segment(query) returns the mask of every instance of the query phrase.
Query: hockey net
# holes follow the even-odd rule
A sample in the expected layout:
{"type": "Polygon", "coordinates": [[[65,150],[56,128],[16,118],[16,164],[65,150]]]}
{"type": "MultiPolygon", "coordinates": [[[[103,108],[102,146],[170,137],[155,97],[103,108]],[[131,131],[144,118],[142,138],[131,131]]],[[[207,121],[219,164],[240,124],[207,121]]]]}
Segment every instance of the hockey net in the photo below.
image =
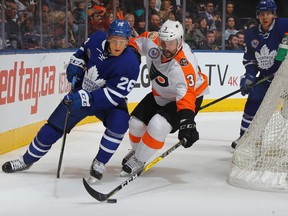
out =
{"type": "Polygon", "coordinates": [[[248,129],[239,141],[233,155],[231,168],[228,177],[228,182],[232,185],[251,189],[267,191],[279,191],[288,192],[288,108],[288,58],[286,57],[276,74],[269,88],[261,105],[248,129]]]}

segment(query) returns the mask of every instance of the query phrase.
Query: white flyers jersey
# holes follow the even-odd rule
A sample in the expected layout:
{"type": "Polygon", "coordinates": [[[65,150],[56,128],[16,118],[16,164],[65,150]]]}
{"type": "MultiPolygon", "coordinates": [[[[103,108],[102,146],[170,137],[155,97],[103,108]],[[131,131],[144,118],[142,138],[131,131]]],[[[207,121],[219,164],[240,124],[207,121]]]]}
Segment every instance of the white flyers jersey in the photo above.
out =
{"type": "Polygon", "coordinates": [[[186,43],[183,43],[182,49],[171,59],[163,59],[163,55],[161,58],[161,51],[158,46],[159,44],[158,32],[144,32],[143,34],[130,40],[129,44],[137,49],[140,54],[146,57],[147,66],[152,85],[152,90],[156,103],[163,106],[172,101],[176,101],[177,107],[177,111],[184,109],[188,109],[195,112],[195,103],[198,96],[208,93],[208,80],[207,76],[199,71],[198,63],[194,54],[186,43]]]}

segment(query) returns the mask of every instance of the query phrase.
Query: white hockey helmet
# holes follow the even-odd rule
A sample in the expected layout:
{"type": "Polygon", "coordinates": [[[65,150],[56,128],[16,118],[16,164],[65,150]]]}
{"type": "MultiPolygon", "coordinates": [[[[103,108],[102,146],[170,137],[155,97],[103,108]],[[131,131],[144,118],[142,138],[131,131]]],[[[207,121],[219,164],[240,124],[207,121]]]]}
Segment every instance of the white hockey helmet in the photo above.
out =
{"type": "Polygon", "coordinates": [[[166,20],[168,21],[164,22],[159,31],[159,39],[163,41],[170,41],[176,39],[177,39],[178,43],[178,46],[182,46],[183,37],[184,31],[183,33],[183,28],[182,24],[178,21],[166,20]]]}

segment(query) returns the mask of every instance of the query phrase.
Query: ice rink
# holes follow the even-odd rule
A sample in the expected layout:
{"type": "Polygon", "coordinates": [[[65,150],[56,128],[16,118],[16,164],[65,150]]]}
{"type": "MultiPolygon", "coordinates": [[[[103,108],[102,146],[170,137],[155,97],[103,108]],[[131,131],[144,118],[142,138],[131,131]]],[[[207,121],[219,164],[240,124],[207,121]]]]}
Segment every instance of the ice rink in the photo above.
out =
{"type": "MultiPolygon", "coordinates": [[[[226,179],[231,162],[232,152],[230,144],[238,135],[242,112],[232,112],[230,113],[199,113],[196,120],[200,138],[191,148],[185,149],[181,146],[145,173],[125,187],[112,197],[119,200],[115,205],[104,202],[99,202],[91,197],[86,191],[82,183],[82,178],[89,176],[90,165],[98,150],[99,142],[104,129],[101,123],[95,123],[77,127],[67,136],[63,164],[63,172],[60,179],[56,179],[56,173],[62,138],[54,145],[49,153],[27,171],[15,174],[6,174],[0,171],[0,216],[79,216],[112,216],[119,215],[152,216],[156,215],[175,216],[275,216],[288,216],[288,193],[266,192],[256,191],[235,187],[228,184],[226,179]]],[[[107,172],[103,178],[94,188],[104,193],[108,193],[127,178],[119,177],[121,167],[120,163],[130,147],[127,133],[125,138],[114,156],[106,166],[107,172]]],[[[26,151],[27,146],[0,156],[1,165],[8,160],[14,159],[26,151]]],[[[168,136],[164,149],[154,154],[153,159],[177,142],[177,133],[168,136]]]]}

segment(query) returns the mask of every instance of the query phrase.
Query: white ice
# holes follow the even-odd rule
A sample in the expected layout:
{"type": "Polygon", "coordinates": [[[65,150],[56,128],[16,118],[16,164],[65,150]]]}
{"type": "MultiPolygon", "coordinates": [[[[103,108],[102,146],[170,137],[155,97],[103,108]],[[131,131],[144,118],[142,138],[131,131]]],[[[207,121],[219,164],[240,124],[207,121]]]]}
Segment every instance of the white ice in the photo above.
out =
{"type": "MultiPolygon", "coordinates": [[[[198,130],[200,134],[200,140],[189,149],[185,149],[181,146],[141,176],[122,189],[112,197],[119,201],[115,204],[111,204],[104,202],[98,202],[87,193],[82,183],[82,178],[89,176],[90,165],[97,151],[104,128],[100,122],[76,127],[67,137],[63,162],[63,172],[60,179],[55,178],[62,140],[58,141],[52,148],[50,152],[28,170],[21,173],[11,174],[0,173],[0,216],[76,216],[80,215],[85,216],[89,215],[104,216],[126,215],[145,216],[151,215],[182,216],[288,216],[288,193],[266,192],[244,189],[229,185],[226,180],[231,162],[232,153],[230,145],[233,140],[238,137],[239,127],[242,113],[238,112],[224,113],[199,113],[196,120],[198,130]]],[[[107,171],[104,177],[94,188],[104,193],[108,193],[127,178],[119,177],[121,167],[120,162],[130,148],[127,134],[118,150],[106,167],[107,171]]],[[[17,157],[26,151],[27,146],[0,156],[0,164],[17,157]]],[[[164,149],[154,154],[153,159],[177,142],[177,133],[168,136],[164,149]]]]}

